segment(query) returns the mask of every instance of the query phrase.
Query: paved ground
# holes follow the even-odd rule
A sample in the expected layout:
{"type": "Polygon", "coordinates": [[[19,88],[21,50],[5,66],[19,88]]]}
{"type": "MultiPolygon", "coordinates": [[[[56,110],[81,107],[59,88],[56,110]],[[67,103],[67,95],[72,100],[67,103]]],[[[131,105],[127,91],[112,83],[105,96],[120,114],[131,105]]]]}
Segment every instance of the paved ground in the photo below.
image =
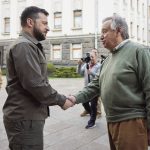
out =
{"type": "MultiPolygon", "coordinates": [[[[109,147],[107,134],[105,117],[104,112],[100,119],[97,119],[96,123],[96,127],[92,129],[86,129],[84,128],[89,118],[89,116],[84,117],[80,117],[80,113],[84,110],[83,109],[81,104],[79,104],[65,111],[64,112],[61,108],[57,106],[51,107],[51,117],[46,120],[46,123],[44,131],[44,150],[98,150],[110,150],[109,147]]],[[[50,84],[61,93],[63,93],[66,95],[75,93],[83,87],[83,79],[50,79],[50,84]]],[[[8,144],[2,120],[2,107],[6,98],[7,95],[5,91],[5,77],[3,77],[3,86],[0,92],[0,150],[8,150],[8,144]]]]}
{"type": "MultiPolygon", "coordinates": [[[[57,106],[51,107],[51,117],[46,120],[46,123],[44,131],[44,150],[98,150],[110,150],[108,140],[107,133],[105,116],[104,111],[102,117],[96,121],[96,127],[92,129],[86,129],[84,128],[90,116],[82,117],[79,116],[83,109],[81,104],[79,104],[65,111],[64,111],[59,107],[57,106]]],[[[61,93],[67,94],[66,95],[75,93],[83,87],[83,79],[50,79],[50,84],[61,93]]],[[[2,121],[2,107],[7,95],[6,94],[4,87],[5,87],[5,78],[3,78],[4,83],[3,84],[2,90],[0,92],[0,150],[8,150],[8,144],[7,139],[2,121]]]]}

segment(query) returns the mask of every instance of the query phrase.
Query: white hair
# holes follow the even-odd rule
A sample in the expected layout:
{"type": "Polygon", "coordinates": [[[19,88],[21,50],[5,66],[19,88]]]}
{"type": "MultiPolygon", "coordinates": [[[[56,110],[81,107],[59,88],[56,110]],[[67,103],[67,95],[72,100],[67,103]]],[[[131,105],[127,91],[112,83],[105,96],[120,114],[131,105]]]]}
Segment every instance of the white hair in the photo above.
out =
{"type": "Polygon", "coordinates": [[[116,14],[113,15],[113,16],[105,18],[103,21],[104,24],[105,21],[112,20],[111,27],[112,30],[119,30],[123,39],[128,39],[129,38],[128,27],[127,23],[126,23],[125,19],[116,14]]]}

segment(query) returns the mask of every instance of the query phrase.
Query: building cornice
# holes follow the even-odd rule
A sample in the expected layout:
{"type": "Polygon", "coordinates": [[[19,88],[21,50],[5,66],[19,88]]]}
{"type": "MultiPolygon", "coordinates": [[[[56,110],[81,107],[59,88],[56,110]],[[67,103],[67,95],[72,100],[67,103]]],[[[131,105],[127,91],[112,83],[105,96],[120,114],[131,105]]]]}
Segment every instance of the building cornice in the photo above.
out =
{"type": "MultiPolygon", "coordinates": [[[[51,36],[53,37],[49,36],[46,38],[52,40],[59,39],[68,39],[81,38],[91,38],[95,37],[95,34],[85,34],[83,35],[71,35],[57,36],[51,36]]],[[[100,34],[96,35],[99,36],[100,36],[100,34]]]]}
{"type": "Polygon", "coordinates": [[[0,45],[6,43],[7,46],[8,44],[8,43],[12,42],[17,39],[0,39],[0,45]]]}
{"type": "MultiPolygon", "coordinates": [[[[86,37],[91,38],[95,37],[95,34],[85,34],[83,35],[71,35],[57,36],[47,36],[46,40],[50,39],[48,40],[55,39],[68,39],[81,38],[85,38],[83,37],[88,38],[86,37]]],[[[11,42],[17,39],[18,38],[12,38],[14,39],[10,38],[12,39],[0,39],[0,43],[4,42],[8,41],[6,42],[11,42]]],[[[96,35],[99,36],[100,36],[100,34],[96,35]]]]}

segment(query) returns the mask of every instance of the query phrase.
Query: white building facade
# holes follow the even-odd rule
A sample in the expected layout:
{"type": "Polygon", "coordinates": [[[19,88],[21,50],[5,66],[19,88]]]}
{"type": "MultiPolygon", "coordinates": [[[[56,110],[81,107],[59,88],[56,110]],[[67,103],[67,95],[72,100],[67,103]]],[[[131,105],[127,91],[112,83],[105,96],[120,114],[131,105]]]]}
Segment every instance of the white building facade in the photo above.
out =
{"type": "Polygon", "coordinates": [[[5,65],[5,59],[6,51],[8,47],[18,36],[21,30],[20,21],[20,16],[23,9],[28,6],[37,6],[46,9],[49,13],[48,19],[49,23],[50,31],[47,36],[47,40],[43,43],[47,56],[47,61],[53,61],[54,64],[69,65],[76,64],[77,60],[84,56],[88,52],[93,48],[97,48],[101,55],[102,54],[106,53],[100,42],[101,21],[106,17],[111,16],[116,13],[125,18],[128,24],[129,28],[130,38],[133,40],[146,45],[150,45],[149,35],[150,33],[148,17],[150,16],[149,10],[149,1],[145,0],[0,0],[0,63],[2,66],[5,65]]]}

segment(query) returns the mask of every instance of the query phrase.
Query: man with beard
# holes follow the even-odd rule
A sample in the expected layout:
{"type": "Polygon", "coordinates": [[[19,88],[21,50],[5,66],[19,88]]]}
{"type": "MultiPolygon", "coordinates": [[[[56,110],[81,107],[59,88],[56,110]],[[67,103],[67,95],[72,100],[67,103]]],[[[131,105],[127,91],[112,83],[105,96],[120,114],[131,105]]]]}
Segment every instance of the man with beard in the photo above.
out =
{"type": "Polygon", "coordinates": [[[49,13],[45,10],[37,7],[32,6],[28,7],[22,12],[21,19],[22,32],[20,36],[11,47],[8,53],[7,58],[7,85],[6,89],[8,94],[6,101],[3,107],[4,119],[4,123],[9,142],[9,148],[12,150],[43,150],[43,131],[45,120],[49,115],[49,106],[55,105],[59,105],[62,109],[66,109],[72,106],[72,104],[65,96],[60,94],[54,89],[50,85],[47,76],[47,68],[45,56],[42,45],[39,41],[45,40],[47,32],[49,31],[47,17],[49,13]]]}

